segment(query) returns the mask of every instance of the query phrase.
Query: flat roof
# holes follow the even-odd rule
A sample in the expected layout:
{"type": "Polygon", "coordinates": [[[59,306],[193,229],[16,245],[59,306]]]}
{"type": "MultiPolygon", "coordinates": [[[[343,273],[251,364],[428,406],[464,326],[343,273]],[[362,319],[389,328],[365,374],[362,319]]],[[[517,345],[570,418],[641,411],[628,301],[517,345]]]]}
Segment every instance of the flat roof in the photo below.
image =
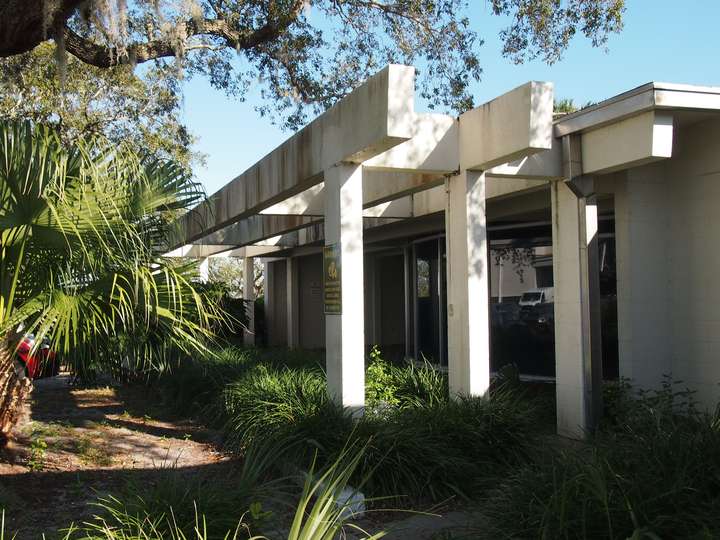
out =
{"type": "Polygon", "coordinates": [[[654,109],[666,109],[709,111],[720,111],[720,86],[700,86],[684,84],[657,82],[650,82],[615,96],[591,106],[555,119],[554,124],[554,135],[558,137],[597,128],[610,123],[654,109]]]}

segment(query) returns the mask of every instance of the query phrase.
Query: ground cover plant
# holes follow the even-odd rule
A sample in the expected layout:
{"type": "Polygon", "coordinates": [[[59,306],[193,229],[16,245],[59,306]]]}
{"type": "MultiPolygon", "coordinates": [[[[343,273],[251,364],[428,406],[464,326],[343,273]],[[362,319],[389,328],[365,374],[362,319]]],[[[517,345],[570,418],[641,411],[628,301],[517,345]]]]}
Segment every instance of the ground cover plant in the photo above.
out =
{"type": "Polygon", "coordinates": [[[307,470],[316,458],[320,464],[335,460],[349,441],[367,446],[351,481],[357,485],[362,481],[366,495],[381,498],[393,507],[440,502],[452,497],[468,497],[485,488],[492,478],[525,456],[538,429],[543,409],[536,400],[508,380],[493,386],[491,399],[479,398],[449,400],[447,376],[430,365],[394,364],[385,360],[376,348],[371,352],[366,379],[367,407],[365,416],[358,422],[328,397],[322,357],[297,351],[234,349],[221,353],[222,360],[205,363],[200,359],[178,366],[174,375],[157,381],[170,402],[176,395],[188,395],[195,389],[205,401],[205,414],[212,410],[212,421],[223,426],[226,448],[241,455],[257,444],[271,440],[290,448],[284,457],[287,466],[307,470]],[[217,370],[226,373],[218,377],[217,370]]]}
{"type": "Polygon", "coordinates": [[[587,446],[541,452],[507,479],[502,486],[488,497],[486,511],[493,525],[490,529],[483,527],[493,538],[717,538],[720,530],[720,415],[698,409],[691,394],[668,381],[661,390],[634,395],[626,385],[614,389],[605,423],[587,446]]]}

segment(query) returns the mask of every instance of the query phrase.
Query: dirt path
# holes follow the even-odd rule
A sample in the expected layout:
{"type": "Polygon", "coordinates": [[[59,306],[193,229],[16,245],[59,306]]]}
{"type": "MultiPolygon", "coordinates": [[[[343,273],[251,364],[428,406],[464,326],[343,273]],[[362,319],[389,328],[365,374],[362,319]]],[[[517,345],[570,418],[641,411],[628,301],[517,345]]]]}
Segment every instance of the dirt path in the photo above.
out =
{"type": "Polygon", "coordinates": [[[23,419],[16,428],[15,439],[0,457],[0,507],[6,508],[6,530],[17,531],[17,540],[36,540],[45,532],[50,540],[58,528],[68,526],[72,520],[87,519],[95,512],[90,503],[99,495],[116,492],[131,482],[141,485],[157,481],[164,469],[171,467],[193,474],[212,474],[233,465],[230,459],[217,451],[217,436],[189,422],[155,418],[148,390],[143,388],[121,388],[77,389],[69,385],[67,375],[55,378],[36,381],[34,390],[23,419]]]}

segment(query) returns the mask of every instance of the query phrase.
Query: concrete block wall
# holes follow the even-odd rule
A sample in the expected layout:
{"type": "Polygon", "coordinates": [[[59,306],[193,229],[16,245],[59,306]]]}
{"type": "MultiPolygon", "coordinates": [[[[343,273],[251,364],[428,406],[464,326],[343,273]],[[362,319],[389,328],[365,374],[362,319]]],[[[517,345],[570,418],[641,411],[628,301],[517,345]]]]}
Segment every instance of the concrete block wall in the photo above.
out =
{"type": "Polygon", "coordinates": [[[696,397],[707,406],[714,406],[720,399],[720,243],[720,129],[720,121],[709,120],[677,128],[672,159],[628,170],[616,181],[615,198],[618,286],[618,326],[621,375],[644,387],[655,387],[661,383],[663,374],[669,374],[697,391],[696,397]]]}
{"type": "Polygon", "coordinates": [[[720,121],[713,120],[680,129],[672,162],[669,167],[670,195],[672,203],[669,271],[672,307],[670,312],[671,332],[674,341],[672,363],[674,376],[685,381],[698,391],[697,398],[711,407],[720,400],[720,151],[720,121]]]}

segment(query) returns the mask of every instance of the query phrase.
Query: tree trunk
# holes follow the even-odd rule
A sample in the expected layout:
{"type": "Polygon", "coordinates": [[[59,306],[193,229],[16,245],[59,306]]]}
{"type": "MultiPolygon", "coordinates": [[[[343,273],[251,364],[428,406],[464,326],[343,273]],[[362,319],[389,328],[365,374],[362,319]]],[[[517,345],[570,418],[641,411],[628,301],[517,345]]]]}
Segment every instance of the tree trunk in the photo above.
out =
{"type": "Polygon", "coordinates": [[[55,30],[59,25],[63,27],[65,22],[84,0],[0,0],[0,57],[10,56],[29,51],[42,42],[52,37],[55,30]]]}
{"type": "Polygon", "coordinates": [[[0,340],[0,447],[4,446],[9,438],[11,431],[18,419],[25,399],[32,390],[32,381],[25,375],[23,367],[18,366],[13,353],[13,348],[5,337],[0,340]]]}

